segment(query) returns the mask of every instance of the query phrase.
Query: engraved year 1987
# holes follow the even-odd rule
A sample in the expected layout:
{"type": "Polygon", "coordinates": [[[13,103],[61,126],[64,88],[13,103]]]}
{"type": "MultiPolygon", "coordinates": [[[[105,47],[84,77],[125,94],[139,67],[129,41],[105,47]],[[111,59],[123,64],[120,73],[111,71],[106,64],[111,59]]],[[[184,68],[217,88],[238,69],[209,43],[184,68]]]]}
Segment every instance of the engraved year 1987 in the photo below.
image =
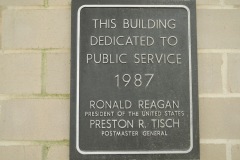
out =
{"type": "Polygon", "coordinates": [[[116,80],[116,86],[119,87],[126,87],[131,84],[135,86],[135,87],[139,87],[143,86],[148,87],[152,80],[154,76],[154,74],[126,74],[120,75],[118,74],[115,76],[116,80]],[[121,82],[125,83],[122,85],[119,84],[123,84],[121,82]]]}

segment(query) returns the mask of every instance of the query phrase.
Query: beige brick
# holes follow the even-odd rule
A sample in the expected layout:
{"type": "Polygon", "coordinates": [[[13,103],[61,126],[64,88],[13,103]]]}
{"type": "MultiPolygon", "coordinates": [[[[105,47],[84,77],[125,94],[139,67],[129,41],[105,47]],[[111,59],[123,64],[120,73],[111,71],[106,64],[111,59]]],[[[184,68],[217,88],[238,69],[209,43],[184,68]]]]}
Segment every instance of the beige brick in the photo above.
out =
{"type": "MultiPolygon", "coordinates": [[[[2,48],[2,15],[0,11],[0,48],[2,48]]],[[[1,6],[0,8],[1,10],[1,6]]]]}
{"type": "Polygon", "coordinates": [[[203,5],[207,5],[218,4],[220,3],[220,0],[197,0],[197,2],[196,0],[197,4],[203,5]]]}
{"type": "Polygon", "coordinates": [[[47,76],[46,84],[47,82],[46,89],[47,93],[53,93],[64,94],[69,93],[70,87],[70,54],[68,53],[50,53],[48,54],[47,55],[47,73],[46,78],[47,76]]]}
{"type": "Polygon", "coordinates": [[[224,10],[220,10],[212,9],[214,10],[206,9],[208,10],[201,9],[197,11],[198,33],[198,48],[213,49],[239,49],[240,47],[240,39],[238,35],[240,35],[240,10],[230,10],[232,9],[224,10]]]}
{"type": "Polygon", "coordinates": [[[68,160],[69,158],[69,147],[65,146],[53,146],[55,147],[51,147],[48,153],[48,155],[47,159],[50,160],[68,160]]]}
{"type": "Polygon", "coordinates": [[[20,53],[14,54],[16,53],[8,54],[0,54],[0,86],[0,94],[9,93],[15,93],[19,94],[30,93],[40,93],[41,91],[41,53],[20,53]]]}
{"type": "Polygon", "coordinates": [[[2,14],[3,23],[2,46],[4,48],[9,48],[13,49],[20,48],[70,48],[70,9],[45,9],[33,10],[29,9],[27,10],[4,10],[2,14]]]}
{"type": "Polygon", "coordinates": [[[15,5],[23,6],[38,5],[43,5],[44,0],[43,2],[43,0],[0,0],[0,5],[7,6],[17,6],[15,5]]]}
{"type": "Polygon", "coordinates": [[[232,160],[240,160],[240,145],[235,145],[233,146],[232,147],[232,160]]]}
{"type": "Polygon", "coordinates": [[[49,0],[48,4],[51,6],[52,5],[70,5],[71,4],[71,0],[49,0]]]}
{"type": "Polygon", "coordinates": [[[232,5],[239,5],[240,3],[240,1],[238,0],[225,0],[225,4],[232,5]]]}
{"type": "Polygon", "coordinates": [[[236,92],[240,93],[240,76],[239,72],[240,66],[240,54],[229,54],[228,57],[228,81],[230,92],[236,92]]]}
{"type": "Polygon", "coordinates": [[[41,146],[0,146],[0,159],[3,160],[41,160],[42,156],[41,146]]]}
{"type": "Polygon", "coordinates": [[[199,54],[198,56],[199,68],[199,92],[202,93],[217,93],[222,92],[222,82],[221,71],[222,59],[222,55],[220,54],[199,54]]]}
{"type": "Polygon", "coordinates": [[[61,140],[69,138],[69,100],[53,100],[47,99],[43,100],[39,99],[33,100],[22,99],[13,100],[5,101],[0,102],[1,109],[0,124],[0,139],[7,140],[61,140]]]}
{"type": "Polygon", "coordinates": [[[201,144],[200,147],[200,154],[201,160],[226,160],[226,147],[225,145],[221,145],[207,144],[201,144]]]}
{"type": "Polygon", "coordinates": [[[240,98],[200,98],[200,132],[201,138],[210,139],[239,139],[240,137],[240,124],[239,126],[240,118],[239,114],[240,112],[240,98]]]}

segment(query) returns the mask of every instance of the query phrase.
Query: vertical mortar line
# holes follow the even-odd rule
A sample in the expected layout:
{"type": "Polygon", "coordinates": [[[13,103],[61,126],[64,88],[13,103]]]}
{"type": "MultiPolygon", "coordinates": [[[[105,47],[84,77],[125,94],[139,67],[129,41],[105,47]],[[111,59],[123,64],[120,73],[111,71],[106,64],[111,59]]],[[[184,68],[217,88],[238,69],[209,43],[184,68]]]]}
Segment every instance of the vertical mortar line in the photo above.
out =
{"type": "Polygon", "coordinates": [[[47,160],[48,158],[48,154],[50,146],[44,145],[42,148],[42,160],[47,160]]]}
{"type": "Polygon", "coordinates": [[[42,50],[42,62],[41,66],[42,64],[41,69],[41,95],[45,95],[47,94],[46,91],[46,77],[47,63],[46,50],[42,50]]]}
{"type": "Polygon", "coordinates": [[[44,6],[45,8],[49,7],[48,0],[44,0],[44,6]]]}
{"type": "Polygon", "coordinates": [[[226,160],[232,160],[232,144],[228,143],[226,145],[226,160]]]}
{"type": "Polygon", "coordinates": [[[227,60],[228,62],[228,57],[227,53],[223,53],[222,56],[222,62],[221,69],[222,79],[222,83],[223,93],[225,94],[229,93],[228,88],[228,76],[227,71],[228,73],[227,69],[228,71],[228,64],[227,60]]]}
{"type": "Polygon", "coordinates": [[[225,4],[224,0],[220,0],[220,4],[222,8],[223,6],[224,8],[225,4]]]}

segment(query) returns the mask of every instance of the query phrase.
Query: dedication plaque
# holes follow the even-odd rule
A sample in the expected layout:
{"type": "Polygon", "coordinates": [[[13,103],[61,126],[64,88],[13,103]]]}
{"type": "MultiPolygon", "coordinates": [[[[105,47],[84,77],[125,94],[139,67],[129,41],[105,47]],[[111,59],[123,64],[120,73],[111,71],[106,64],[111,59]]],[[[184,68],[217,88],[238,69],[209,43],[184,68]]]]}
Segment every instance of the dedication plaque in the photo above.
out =
{"type": "Polygon", "coordinates": [[[143,0],[72,0],[72,20],[71,99],[70,160],[127,160],[184,159],[199,159],[199,143],[197,65],[196,26],[196,0],[155,0],[151,1],[143,0]]]}

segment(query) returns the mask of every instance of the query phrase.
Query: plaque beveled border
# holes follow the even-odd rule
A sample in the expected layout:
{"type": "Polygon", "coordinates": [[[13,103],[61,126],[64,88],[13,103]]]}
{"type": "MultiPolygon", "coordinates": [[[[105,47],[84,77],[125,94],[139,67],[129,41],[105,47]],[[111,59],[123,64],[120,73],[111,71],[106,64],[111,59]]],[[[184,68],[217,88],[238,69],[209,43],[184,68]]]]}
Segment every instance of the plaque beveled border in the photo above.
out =
{"type": "Polygon", "coordinates": [[[101,155],[106,154],[110,155],[133,154],[182,154],[191,152],[193,148],[193,127],[192,96],[192,78],[191,47],[191,31],[190,14],[190,10],[187,6],[183,5],[83,5],[78,9],[77,16],[77,78],[76,85],[77,89],[76,98],[76,148],[79,153],[85,155],[101,155]],[[189,149],[185,150],[165,150],[163,151],[154,150],[145,151],[147,150],[137,151],[85,151],[80,149],[79,142],[79,88],[80,82],[79,78],[80,72],[80,14],[82,9],[85,8],[112,8],[110,7],[117,8],[182,8],[186,10],[188,14],[188,38],[189,60],[189,82],[190,104],[190,144],[189,149]]]}

